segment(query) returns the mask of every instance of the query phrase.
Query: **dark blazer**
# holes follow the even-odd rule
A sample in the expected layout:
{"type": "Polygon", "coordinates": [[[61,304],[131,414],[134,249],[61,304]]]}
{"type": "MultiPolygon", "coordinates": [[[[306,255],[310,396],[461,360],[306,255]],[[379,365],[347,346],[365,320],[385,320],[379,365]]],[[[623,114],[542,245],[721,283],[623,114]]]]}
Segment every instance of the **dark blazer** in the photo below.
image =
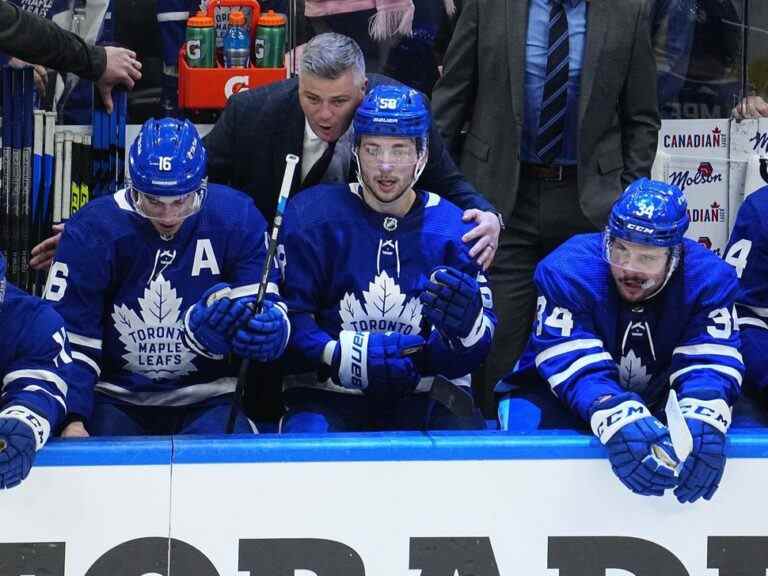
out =
{"type": "MultiPolygon", "coordinates": [[[[208,154],[209,178],[213,181],[227,184],[244,191],[253,197],[259,209],[269,222],[273,217],[285,166],[285,158],[288,153],[302,155],[305,118],[298,99],[298,80],[294,78],[260,88],[233,95],[212,130],[204,139],[208,154]]],[[[492,205],[469,184],[451,159],[437,130],[433,128],[430,134],[428,163],[417,184],[418,187],[441,195],[464,209],[473,208],[495,211],[492,205]]],[[[396,81],[380,75],[369,74],[369,87],[383,83],[396,81]]],[[[301,173],[297,168],[294,175],[292,194],[299,188],[301,173]]]]}
{"type": "Polygon", "coordinates": [[[106,65],[106,54],[104,48],[89,45],[77,35],[60,27],[53,22],[41,17],[22,10],[7,0],[0,0],[0,51],[8,55],[22,59],[32,63],[46,66],[61,72],[71,72],[89,80],[97,80],[104,72],[106,65]]]}
{"type": "MultiPolygon", "coordinates": [[[[656,150],[660,122],[657,108],[656,69],[650,39],[646,0],[589,0],[587,10],[587,35],[582,70],[579,109],[578,158],[578,189],[582,212],[597,226],[604,224],[613,201],[628,183],[641,176],[649,176],[656,150]]],[[[528,0],[466,0],[445,58],[443,76],[432,95],[435,121],[449,145],[468,121],[468,132],[461,156],[460,166],[469,180],[508,218],[514,209],[519,181],[524,97],[524,79],[528,0]]]]}

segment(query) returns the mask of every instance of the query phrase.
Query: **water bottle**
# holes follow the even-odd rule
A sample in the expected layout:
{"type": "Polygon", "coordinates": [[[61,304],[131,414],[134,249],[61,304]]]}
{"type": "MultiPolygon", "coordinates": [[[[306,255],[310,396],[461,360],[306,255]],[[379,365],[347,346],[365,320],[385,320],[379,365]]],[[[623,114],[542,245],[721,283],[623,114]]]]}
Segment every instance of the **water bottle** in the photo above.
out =
{"type": "Polygon", "coordinates": [[[254,43],[255,61],[255,66],[261,68],[278,68],[284,65],[286,23],[286,17],[269,9],[268,13],[262,14],[258,22],[258,26],[254,43]]]}
{"type": "Polygon", "coordinates": [[[224,54],[224,65],[226,68],[239,67],[248,67],[250,56],[250,39],[249,32],[246,27],[246,21],[244,13],[236,10],[229,13],[228,26],[223,42],[224,54]]]}
{"type": "Polygon", "coordinates": [[[201,12],[196,15],[188,19],[186,33],[186,58],[187,62],[190,67],[201,67],[210,68],[214,67],[214,54],[215,34],[213,18],[207,16],[201,12]]]}

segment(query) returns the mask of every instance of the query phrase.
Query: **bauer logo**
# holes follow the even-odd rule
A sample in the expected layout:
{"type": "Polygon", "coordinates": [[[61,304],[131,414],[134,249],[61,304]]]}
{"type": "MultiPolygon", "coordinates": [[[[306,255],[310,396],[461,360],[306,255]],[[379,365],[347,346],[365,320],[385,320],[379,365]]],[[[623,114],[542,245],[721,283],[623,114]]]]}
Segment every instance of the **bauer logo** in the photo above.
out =
{"type": "Polygon", "coordinates": [[[692,174],[690,170],[685,170],[675,171],[670,174],[669,179],[670,183],[679,187],[681,191],[685,191],[686,187],[715,183],[720,183],[724,180],[721,173],[715,171],[710,162],[701,162],[696,172],[692,174]]]}
{"type": "Polygon", "coordinates": [[[249,84],[249,76],[233,76],[226,82],[224,90],[225,92],[225,96],[228,100],[232,95],[241,91],[248,90],[249,84]]]}
{"type": "Polygon", "coordinates": [[[710,149],[723,148],[727,148],[727,136],[717,127],[706,133],[695,133],[665,134],[663,138],[663,146],[668,149],[689,148],[710,149]]]}

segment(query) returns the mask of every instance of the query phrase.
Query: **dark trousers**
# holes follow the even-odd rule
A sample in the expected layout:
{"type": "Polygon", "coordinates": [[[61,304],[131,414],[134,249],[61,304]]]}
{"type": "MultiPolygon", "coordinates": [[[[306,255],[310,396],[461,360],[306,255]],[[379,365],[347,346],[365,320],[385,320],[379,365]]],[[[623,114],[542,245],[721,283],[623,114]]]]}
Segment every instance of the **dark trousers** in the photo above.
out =
{"type": "Polygon", "coordinates": [[[537,293],[533,280],[533,273],[538,262],[563,242],[575,234],[597,231],[597,227],[584,216],[579,205],[575,175],[560,182],[552,182],[521,176],[515,211],[501,234],[499,246],[489,277],[498,321],[491,350],[480,376],[475,393],[486,417],[493,417],[495,410],[493,391],[496,382],[514,366],[526,343],[534,316],[537,293]]]}

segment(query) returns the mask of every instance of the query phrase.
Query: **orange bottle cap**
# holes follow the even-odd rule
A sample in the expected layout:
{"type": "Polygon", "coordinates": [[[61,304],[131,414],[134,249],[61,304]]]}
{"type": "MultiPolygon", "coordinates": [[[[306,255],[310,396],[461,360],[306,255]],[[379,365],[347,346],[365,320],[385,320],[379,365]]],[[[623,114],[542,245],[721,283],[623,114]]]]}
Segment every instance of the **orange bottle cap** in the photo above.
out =
{"type": "Polygon", "coordinates": [[[213,27],[214,23],[213,18],[206,15],[202,12],[198,12],[195,16],[190,17],[187,22],[187,27],[213,27]]]}
{"type": "Polygon", "coordinates": [[[278,13],[273,10],[268,10],[267,12],[262,14],[258,21],[258,26],[266,26],[268,27],[285,25],[287,20],[285,14],[278,13]]]}
{"type": "Polygon", "coordinates": [[[228,20],[229,24],[236,26],[240,26],[244,25],[246,21],[244,12],[238,11],[233,11],[229,13],[228,20]]]}

